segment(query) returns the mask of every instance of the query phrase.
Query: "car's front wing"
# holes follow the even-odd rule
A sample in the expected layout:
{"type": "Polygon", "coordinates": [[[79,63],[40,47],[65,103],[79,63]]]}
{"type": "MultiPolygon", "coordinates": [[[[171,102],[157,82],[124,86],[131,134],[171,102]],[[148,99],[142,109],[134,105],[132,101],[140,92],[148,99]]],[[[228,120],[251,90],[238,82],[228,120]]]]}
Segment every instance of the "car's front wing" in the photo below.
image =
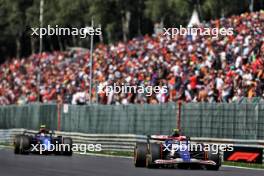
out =
{"type": "Polygon", "coordinates": [[[210,160],[203,160],[195,159],[193,158],[188,161],[185,161],[181,158],[177,158],[175,159],[164,160],[160,159],[154,161],[154,164],[174,164],[187,163],[185,164],[191,163],[189,164],[194,163],[206,165],[216,165],[216,163],[214,161],[210,160]]]}

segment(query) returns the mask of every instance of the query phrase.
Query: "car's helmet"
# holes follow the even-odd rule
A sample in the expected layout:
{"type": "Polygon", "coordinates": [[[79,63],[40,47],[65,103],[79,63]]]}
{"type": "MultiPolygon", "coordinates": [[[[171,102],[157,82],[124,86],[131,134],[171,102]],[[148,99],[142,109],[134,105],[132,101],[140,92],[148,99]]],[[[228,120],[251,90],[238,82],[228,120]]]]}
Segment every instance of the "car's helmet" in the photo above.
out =
{"type": "Polygon", "coordinates": [[[175,137],[179,137],[180,135],[180,130],[178,129],[173,129],[172,131],[172,135],[171,136],[175,137]]]}
{"type": "Polygon", "coordinates": [[[47,129],[46,130],[46,125],[41,125],[39,131],[41,133],[46,133],[47,129]]]}

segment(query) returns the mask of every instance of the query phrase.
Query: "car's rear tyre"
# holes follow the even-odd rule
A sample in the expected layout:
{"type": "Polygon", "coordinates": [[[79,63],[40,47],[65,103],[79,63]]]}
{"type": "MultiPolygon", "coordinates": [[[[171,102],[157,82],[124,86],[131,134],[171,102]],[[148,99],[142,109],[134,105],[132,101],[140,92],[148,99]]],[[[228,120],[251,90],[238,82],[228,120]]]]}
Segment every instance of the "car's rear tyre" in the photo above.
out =
{"type": "Polygon", "coordinates": [[[21,153],[20,140],[21,135],[17,135],[16,137],[15,135],[14,142],[14,153],[16,154],[20,154],[21,153]]]}
{"type": "Polygon", "coordinates": [[[140,143],[136,143],[136,145],[134,149],[134,163],[135,167],[146,167],[146,163],[147,147],[147,143],[142,143],[138,142],[140,143]]]}
{"type": "Polygon", "coordinates": [[[161,159],[161,148],[160,144],[152,143],[149,146],[149,154],[147,155],[146,162],[146,167],[149,168],[156,168],[160,166],[158,164],[154,164],[154,161],[158,159],[161,159]]]}
{"type": "Polygon", "coordinates": [[[27,151],[30,149],[30,145],[31,141],[30,142],[30,137],[25,135],[17,135],[14,140],[14,153],[17,154],[26,154],[30,153],[27,151]]]}
{"type": "Polygon", "coordinates": [[[221,156],[219,152],[215,153],[213,153],[215,152],[211,150],[209,151],[208,152],[208,160],[211,160],[215,162],[217,164],[215,165],[206,165],[206,169],[209,170],[219,170],[219,169],[221,165],[221,156]]]}
{"type": "Polygon", "coordinates": [[[65,146],[64,147],[65,151],[63,151],[63,155],[70,156],[72,156],[72,152],[73,154],[72,149],[72,139],[67,137],[65,138],[63,138],[63,143],[65,146]]]}

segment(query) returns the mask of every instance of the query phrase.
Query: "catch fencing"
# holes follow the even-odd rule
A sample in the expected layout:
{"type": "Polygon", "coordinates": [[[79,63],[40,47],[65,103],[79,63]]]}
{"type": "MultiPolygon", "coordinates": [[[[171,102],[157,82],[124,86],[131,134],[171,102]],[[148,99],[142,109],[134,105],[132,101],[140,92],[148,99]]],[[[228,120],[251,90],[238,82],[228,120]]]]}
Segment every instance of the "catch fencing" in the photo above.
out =
{"type": "Polygon", "coordinates": [[[250,103],[193,103],[189,103],[183,105],[181,109],[181,128],[185,134],[191,136],[200,137],[221,138],[242,139],[246,139],[259,140],[264,139],[264,103],[256,103],[258,104],[250,103]]]}
{"type": "Polygon", "coordinates": [[[32,105],[13,106],[0,107],[0,129],[20,128],[24,128],[36,130],[39,128],[40,124],[46,124],[48,128],[71,132],[93,133],[114,134],[148,134],[161,133],[166,134],[170,132],[170,130],[176,126],[176,118],[177,104],[151,105],[131,105],[127,106],[121,105],[118,106],[114,105],[91,105],[87,106],[65,105],[60,106],[52,104],[34,104],[32,105]]]}
{"type": "Polygon", "coordinates": [[[46,124],[48,128],[61,131],[86,133],[91,134],[136,134],[140,135],[155,134],[169,134],[173,128],[180,126],[183,134],[193,137],[221,138],[234,139],[241,139],[264,140],[264,103],[258,103],[185,103],[181,104],[171,103],[159,105],[151,105],[147,104],[141,105],[82,105],[84,106],[70,105],[42,104],[32,104],[19,106],[15,105],[0,107],[0,129],[23,128],[37,130],[41,124],[46,124]]]}

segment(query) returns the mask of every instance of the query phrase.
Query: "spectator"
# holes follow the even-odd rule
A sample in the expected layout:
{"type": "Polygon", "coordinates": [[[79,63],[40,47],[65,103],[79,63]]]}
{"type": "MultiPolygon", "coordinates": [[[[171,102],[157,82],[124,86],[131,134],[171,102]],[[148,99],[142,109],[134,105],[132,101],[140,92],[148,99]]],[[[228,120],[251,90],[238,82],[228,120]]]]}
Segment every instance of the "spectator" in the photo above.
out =
{"type": "Polygon", "coordinates": [[[215,38],[197,35],[192,41],[186,36],[177,36],[173,38],[160,35],[137,37],[125,43],[121,42],[107,45],[101,44],[96,47],[93,54],[94,61],[93,70],[93,84],[111,85],[115,83],[126,83],[130,85],[159,86],[167,86],[169,92],[149,96],[139,93],[116,94],[112,93],[107,96],[106,92],[96,93],[95,86],[92,90],[92,97],[89,97],[89,75],[90,71],[89,62],[89,51],[58,52],[34,54],[27,58],[8,60],[0,66],[0,105],[33,103],[37,100],[39,91],[41,102],[57,102],[77,104],[87,104],[90,100],[104,104],[157,103],[175,102],[180,100],[190,102],[204,101],[209,102],[224,102],[239,101],[244,97],[252,98],[256,97],[264,98],[264,11],[259,12],[247,13],[214,21],[207,24],[201,24],[200,28],[206,26],[213,27],[217,24],[221,27],[232,27],[235,35],[215,38]],[[38,89],[37,77],[38,67],[41,72],[40,85],[38,89]]]}

